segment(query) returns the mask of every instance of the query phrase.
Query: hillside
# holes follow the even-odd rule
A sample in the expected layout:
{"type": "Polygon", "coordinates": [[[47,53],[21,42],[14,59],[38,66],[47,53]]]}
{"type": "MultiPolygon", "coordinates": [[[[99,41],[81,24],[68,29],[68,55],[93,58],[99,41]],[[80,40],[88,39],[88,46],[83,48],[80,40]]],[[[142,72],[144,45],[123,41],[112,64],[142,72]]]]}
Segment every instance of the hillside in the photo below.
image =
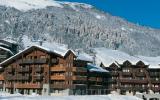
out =
{"type": "Polygon", "coordinates": [[[69,48],[76,49],[83,49],[86,51],[90,51],[90,49],[97,47],[103,47],[110,48],[123,51],[133,55],[157,56],[160,55],[160,30],[155,29],[147,27],[136,25],[127,21],[123,19],[109,14],[99,10],[92,6],[91,5],[79,3],[61,2],[49,0],[38,0],[40,1],[34,0],[0,0],[0,34],[1,32],[0,38],[4,38],[9,37],[14,39],[20,43],[21,47],[19,48],[24,48],[23,37],[26,36],[32,41],[40,40],[45,41],[52,43],[59,43],[68,45],[69,48]]]}

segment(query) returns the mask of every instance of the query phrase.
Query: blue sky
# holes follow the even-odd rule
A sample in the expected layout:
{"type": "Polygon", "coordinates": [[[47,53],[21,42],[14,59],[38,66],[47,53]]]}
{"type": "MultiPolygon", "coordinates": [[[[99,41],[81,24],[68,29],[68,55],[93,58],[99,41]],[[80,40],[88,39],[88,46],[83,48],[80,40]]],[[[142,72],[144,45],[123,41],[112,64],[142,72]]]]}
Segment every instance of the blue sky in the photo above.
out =
{"type": "Polygon", "coordinates": [[[131,22],[137,23],[144,26],[149,26],[155,28],[159,28],[160,30],[160,0],[64,0],[66,1],[87,3],[93,5],[99,9],[100,9],[111,14],[112,15],[121,17],[131,22]]]}

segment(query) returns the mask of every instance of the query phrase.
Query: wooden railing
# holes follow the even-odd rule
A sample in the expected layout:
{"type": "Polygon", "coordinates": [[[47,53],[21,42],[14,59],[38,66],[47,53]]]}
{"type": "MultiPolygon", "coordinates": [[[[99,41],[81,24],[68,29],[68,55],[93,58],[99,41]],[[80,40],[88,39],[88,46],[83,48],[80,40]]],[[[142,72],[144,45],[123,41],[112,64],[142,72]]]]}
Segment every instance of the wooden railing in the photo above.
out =
{"type": "Polygon", "coordinates": [[[61,67],[55,66],[57,67],[52,67],[49,69],[53,72],[66,71],[66,67],[61,67]]]}
{"type": "Polygon", "coordinates": [[[72,76],[72,80],[80,80],[87,81],[87,76],[72,76]]]}
{"type": "Polygon", "coordinates": [[[65,75],[51,75],[50,78],[52,80],[65,80],[66,79],[65,75]]]}
{"type": "Polygon", "coordinates": [[[87,72],[87,69],[83,67],[74,67],[73,66],[72,71],[77,72],[87,72]]]}
{"type": "Polygon", "coordinates": [[[140,84],[144,84],[148,83],[148,80],[146,79],[140,80],[142,79],[127,79],[123,78],[125,79],[122,78],[121,77],[120,82],[125,83],[129,83],[140,84]]]}
{"type": "Polygon", "coordinates": [[[97,78],[95,77],[89,77],[89,81],[97,81],[97,78]]]}
{"type": "Polygon", "coordinates": [[[39,89],[37,88],[42,88],[42,84],[30,83],[26,84],[28,83],[21,84],[23,83],[15,83],[14,87],[15,85],[15,88],[25,88],[26,89],[30,88],[37,89],[35,88],[39,89]]]}

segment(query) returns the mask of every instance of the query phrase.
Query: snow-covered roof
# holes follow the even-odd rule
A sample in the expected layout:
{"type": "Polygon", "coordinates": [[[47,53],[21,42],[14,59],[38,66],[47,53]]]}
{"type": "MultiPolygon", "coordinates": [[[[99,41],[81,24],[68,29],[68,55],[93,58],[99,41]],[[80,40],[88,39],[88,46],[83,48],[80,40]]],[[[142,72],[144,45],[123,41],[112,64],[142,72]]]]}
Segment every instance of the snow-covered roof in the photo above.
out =
{"type": "Polygon", "coordinates": [[[1,46],[4,46],[9,47],[9,45],[2,43],[0,43],[1,46]]]}
{"type": "Polygon", "coordinates": [[[93,57],[86,53],[81,53],[77,54],[77,60],[82,60],[92,62],[93,61],[93,57]]]}
{"type": "Polygon", "coordinates": [[[2,49],[8,52],[13,55],[14,55],[12,51],[6,48],[0,46],[0,49],[2,49]]]}
{"type": "Polygon", "coordinates": [[[94,64],[88,63],[87,65],[87,69],[88,68],[90,72],[108,72],[108,71],[99,66],[98,66],[94,64]]]}
{"type": "Polygon", "coordinates": [[[160,56],[156,57],[152,57],[138,56],[132,56],[128,54],[117,50],[113,50],[105,48],[95,48],[96,56],[96,63],[99,64],[102,62],[104,65],[104,66],[108,67],[113,63],[118,64],[116,63],[121,64],[122,64],[126,61],[127,61],[131,62],[134,66],[137,62],[142,61],[145,65],[149,65],[149,68],[160,68],[159,63],[160,65],[160,56]]]}
{"type": "Polygon", "coordinates": [[[60,56],[65,57],[68,52],[70,51],[74,53],[75,52],[69,49],[65,51],[61,50],[63,51],[58,51],[53,49],[52,47],[52,49],[41,46],[37,45],[32,45],[34,46],[31,46],[25,49],[11,57],[7,59],[0,63],[0,65],[1,65],[11,60],[12,59],[13,59],[24,52],[32,48],[33,47],[35,47],[46,51],[52,53],[54,53],[60,56]]]}
{"type": "Polygon", "coordinates": [[[104,65],[107,66],[111,65],[113,63],[123,64],[124,62],[128,60],[129,61],[133,64],[135,64],[139,61],[141,60],[136,57],[132,56],[131,56],[128,54],[117,50],[113,50],[105,48],[97,48],[95,49],[96,53],[96,58],[103,62],[104,65]]]}
{"type": "Polygon", "coordinates": [[[160,64],[159,66],[160,62],[160,56],[155,57],[151,57],[141,56],[137,56],[143,61],[144,61],[148,62],[149,66],[149,68],[155,68],[153,69],[160,68],[160,64]]]}

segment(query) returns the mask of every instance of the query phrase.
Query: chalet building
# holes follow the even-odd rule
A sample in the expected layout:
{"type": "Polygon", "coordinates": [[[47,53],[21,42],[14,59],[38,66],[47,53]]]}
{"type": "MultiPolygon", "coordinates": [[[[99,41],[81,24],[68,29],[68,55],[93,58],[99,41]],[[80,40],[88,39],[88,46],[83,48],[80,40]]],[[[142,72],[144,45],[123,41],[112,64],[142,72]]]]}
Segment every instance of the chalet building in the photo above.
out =
{"type": "Polygon", "coordinates": [[[88,81],[87,85],[89,86],[87,86],[88,92],[87,90],[88,94],[96,95],[100,94],[101,95],[108,94],[110,93],[109,88],[110,85],[108,80],[110,80],[110,76],[111,77],[108,71],[96,65],[89,63],[88,64],[87,66],[88,70],[87,81],[88,79],[87,83],[88,81]]]}
{"type": "Polygon", "coordinates": [[[12,56],[18,52],[17,49],[18,51],[17,47],[18,49],[18,45],[13,41],[8,41],[10,40],[6,41],[8,40],[0,40],[0,62],[1,62],[8,58],[12,56]]]}
{"type": "MultiPolygon", "coordinates": [[[[88,74],[89,70],[87,67],[89,61],[82,60],[76,59],[76,57],[75,53],[71,50],[66,50],[68,51],[62,53],[58,51],[45,48],[41,46],[32,46],[2,62],[1,66],[3,70],[1,73],[2,78],[0,76],[0,81],[2,80],[2,82],[4,90],[10,93],[32,94],[33,92],[38,94],[47,95],[60,95],[81,94],[85,94],[89,91],[85,91],[89,88],[90,89],[96,85],[100,85],[101,88],[107,86],[105,81],[107,81],[105,76],[100,72],[101,76],[96,73],[96,76],[93,72],[92,75],[88,74]],[[90,84],[93,82],[95,84],[90,84]]],[[[103,70],[104,75],[106,75],[104,72],[103,70]]],[[[93,69],[92,67],[91,70],[93,69]]]]}
{"type": "MultiPolygon", "coordinates": [[[[137,62],[136,64],[132,64],[131,62],[127,60],[128,61],[124,61],[123,64],[113,63],[108,67],[105,67],[105,69],[109,71],[111,76],[110,85],[109,91],[116,91],[120,93],[121,94],[133,94],[133,96],[136,92],[145,93],[150,93],[152,91],[154,93],[160,93],[160,66],[159,68],[157,67],[155,68],[152,66],[147,65],[141,61],[137,62]]],[[[102,67],[104,67],[104,64],[101,64],[102,67]]]]}

